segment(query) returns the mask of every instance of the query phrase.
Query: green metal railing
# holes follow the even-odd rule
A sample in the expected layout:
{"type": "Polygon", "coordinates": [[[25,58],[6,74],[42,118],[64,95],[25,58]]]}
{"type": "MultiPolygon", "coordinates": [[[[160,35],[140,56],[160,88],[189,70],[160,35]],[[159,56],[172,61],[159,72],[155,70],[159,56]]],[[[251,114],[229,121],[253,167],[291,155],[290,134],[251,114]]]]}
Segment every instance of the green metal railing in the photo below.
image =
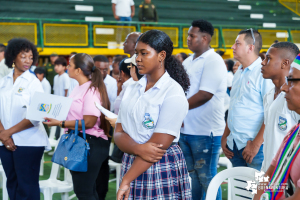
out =
{"type": "MultiPolygon", "coordinates": [[[[119,22],[113,21],[93,22],[89,22],[82,20],[56,19],[22,18],[1,17],[0,20],[0,43],[7,43],[9,39],[16,37],[25,37],[34,42],[37,46],[42,48],[47,47],[82,47],[111,48],[120,45],[121,42],[125,40],[126,35],[130,32],[134,31],[143,32],[152,29],[158,29],[167,33],[173,42],[175,48],[187,48],[186,38],[188,29],[191,24],[175,23],[131,22],[119,22]]],[[[277,27],[273,29],[264,28],[260,26],[252,27],[259,30],[263,38],[263,48],[267,48],[276,40],[300,43],[300,27],[277,27]]],[[[233,25],[214,25],[216,34],[212,39],[211,46],[215,48],[219,48],[223,49],[230,48],[236,38],[238,31],[250,27],[246,25],[241,26],[233,25]]]]}

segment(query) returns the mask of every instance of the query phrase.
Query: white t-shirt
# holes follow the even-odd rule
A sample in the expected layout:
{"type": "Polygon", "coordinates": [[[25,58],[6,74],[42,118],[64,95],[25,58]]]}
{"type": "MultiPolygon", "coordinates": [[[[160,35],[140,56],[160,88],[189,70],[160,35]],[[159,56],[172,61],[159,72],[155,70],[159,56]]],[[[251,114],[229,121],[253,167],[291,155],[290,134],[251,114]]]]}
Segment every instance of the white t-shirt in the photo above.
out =
{"type": "Polygon", "coordinates": [[[5,64],[5,59],[3,59],[0,63],[0,80],[10,73],[12,70],[12,68],[8,68],[5,64]]]}
{"type": "Polygon", "coordinates": [[[286,135],[290,130],[297,122],[300,117],[297,113],[288,109],[287,104],[285,97],[285,92],[280,93],[274,101],[275,88],[273,88],[265,95],[263,100],[264,112],[264,122],[265,126],[264,137],[264,147],[263,145],[264,160],[262,166],[262,171],[266,172],[269,167],[279,148],[283,140],[286,135]]]}
{"type": "Polygon", "coordinates": [[[54,78],[54,84],[53,88],[54,92],[54,95],[63,96],[65,96],[65,90],[68,90],[70,87],[70,79],[67,73],[63,73],[62,75],[58,75],[58,73],[54,78]]]}
{"type": "Polygon", "coordinates": [[[180,129],[182,133],[190,135],[194,135],[209,136],[212,132],[214,136],[219,136],[223,135],[225,125],[224,114],[225,116],[224,103],[224,97],[226,93],[227,87],[227,71],[226,66],[221,56],[215,53],[213,49],[210,49],[198,57],[193,60],[194,54],[187,58],[183,63],[183,65],[187,72],[189,76],[191,85],[189,90],[187,94],[188,99],[198,92],[200,90],[208,92],[214,96],[207,102],[203,105],[193,109],[189,110],[188,114],[184,120],[184,127],[180,129]]]}
{"type": "Polygon", "coordinates": [[[228,72],[227,73],[227,87],[232,87],[233,78],[234,76],[232,72],[230,71],[228,72]]]}
{"type": "Polygon", "coordinates": [[[107,74],[104,80],[104,82],[106,86],[107,91],[109,100],[110,102],[110,110],[113,111],[114,109],[114,103],[117,97],[117,92],[118,88],[117,87],[117,83],[116,79],[115,79],[109,75],[107,74]]]}
{"type": "Polygon", "coordinates": [[[165,72],[163,76],[156,82],[154,86],[145,92],[147,81],[146,76],[143,77],[138,81],[128,86],[123,97],[120,108],[117,121],[116,123],[121,123],[124,131],[136,142],[140,144],[146,143],[151,138],[154,133],[163,133],[175,136],[174,142],[178,142],[180,135],[180,128],[185,117],[188,111],[188,102],[185,96],[185,94],[181,86],[165,72]]]}
{"type": "Polygon", "coordinates": [[[51,94],[51,86],[48,80],[44,77],[42,81],[41,82],[44,92],[48,94],[51,94]]]}
{"type": "Polygon", "coordinates": [[[131,6],[135,5],[133,0],[112,0],[111,2],[114,4],[116,4],[116,15],[120,17],[130,17],[131,13],[131,6]]]}
{"type": "Polygon", "coordinates": [[[117,97],[114,103],[114,113],[117,114],[118,114],[120,105],[125,92],[127,87],[131,84],[133,84],[135,81],[131,78],[129,79],[123,83],[122,88],[122,90],[117,97]]]}
{"type": "Polygon", "coordinates": [[[75,87],[79,85],[78,81],[72,78],[70,78],[70,86],[68,90],[68,96],[69,96],[75,87]]]}
{"type": "MultiPolygon", "coordinates": [[[[44,92],[41,83],[34,74],[27,70],[21,75],[13,82],[13,70],[6,76],[0,80],[0,120],[5,130],[10,128],[14,126],[23,120],[26,116],[27,110],[30,105],[35,92],[44,92]]],[[[46,147],[46,151],[51,149],[45,129],[42,122],[36,121],[30,121],[34,126],[14,134],[12,136],[13,141],[16,146],[42,146],[46,147]]],[[[0,143],[1,147],[2,145],[1,141],[0,143]]]]}

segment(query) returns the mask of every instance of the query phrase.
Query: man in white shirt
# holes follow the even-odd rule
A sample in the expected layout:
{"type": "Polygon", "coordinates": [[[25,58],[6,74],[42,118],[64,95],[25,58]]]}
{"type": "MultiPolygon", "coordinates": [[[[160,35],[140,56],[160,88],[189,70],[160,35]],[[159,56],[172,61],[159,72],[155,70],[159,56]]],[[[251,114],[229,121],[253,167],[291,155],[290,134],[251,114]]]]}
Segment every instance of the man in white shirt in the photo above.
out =
{"type": "Polygon", "coordinates": [[[134,1],[132,0],[112,0],[112,8],[113,14],[115,19],[119,21],[132,21],[132,17],[134,16],[135,12],[134,1]]]}
{"type": "MultiPolygon", "coordinates": [[[[106,86],[108,96],[110,103],[110,110],[113,111],[114,103],[117,97],[117,92],[118,88],[117,87],[117,83],[116,79],[115,79],[108,74],[109,64],[109,62],[106,56],[100,55],[98,55],[93,58],[94,60],[94,65],[98,68],[100,69],[104,82],[106,86]]],[[[107,158],[103,163],[102,165],[96,181],[96,189],[100,200],[104,200],[108,191],[109,172],[109,168],[108,163],[109,157],[107,157],[107,158]]],[[[112,135],[113,133],[113,129],[111,126],[110,133],[108,134],[112,135]]],[[[108,139],[111,140],[111,138],[108,139]]]]}
{"type": "Polygon", "coordinates": [[[271,79],[275,86],[265,95],[263,100],[264,110],[264,122],[265,126],[264,137],[264,145],[263,149],[264,159],[262,166],[262,171],[266,172],[270,165],[272,160],[275,156],[284,138],[288,132],[297,122],[299,115],[295,112],[288,109],[284,91],[281,91],[281,87],[285,82],[285,77],[289,75],[290,66],[293,61],[299,53],[299,48],[295,44],[288,42],[281,42],[272,45],[269,49],[266,54],[266,58],[261,62],[262,66],[261,70],[263,75],[263,78],[267,79],[271,79]]]}
{"type": "Polygon", "coordinates": [[[0,44],[0,80],[4,77],[9,74],[10,70],[11,71],[13,70],[9,68],[5,65],[5,59],[4,54],[6,47],[6,46],[2,44],[0,44]]]}
{"type": "MultiPolygon", "coordinates": [[[[190,79],[190,87],[187,96],[189,104],[189,111],[184,121],[180,137],[179,143],[185,157],[189,174],[192,179],[192,195],[193,199],[200,199],[204,200],[206,191],[211,180],[217,173],[217,165],[219,157],[219,151],[221,147],[221,139],[225,126],[224,116],[225,112],[224,107],[224,97],[227,89],[226,82],[227,70],[224,62],[222,58],[210,48],[210,42],[214,32],[214,29],[211,23],[204,20],[194,20],[189,30],[187,39],[189,49],[195,53],[182,62],[190,79]]],[[[221,189],[218,190],[217,200],[222,200],[221,189]]]]}
{"type": "Polygon", "coordinates": [[[108,58],[102,55],[98,55],[94,57],[94,62],[96,67],[99,68],[102,74],[107,91],[109,100],[110,102],[110,110],[113,111],[113,108],[114,102],[117,96],[117,82],[114,78],[107,74],[109,66],[108,58]]]}
{"type": "Polygon", "coordinates": [[[34,72],[37,77],[41,82],[44,92],[48,94],[51,94],[51,86],[49,82],[46,78],[45,76],[46,72],[45,68],[41,67],[36,67],[38,68],[35,68],[34,72]]]}

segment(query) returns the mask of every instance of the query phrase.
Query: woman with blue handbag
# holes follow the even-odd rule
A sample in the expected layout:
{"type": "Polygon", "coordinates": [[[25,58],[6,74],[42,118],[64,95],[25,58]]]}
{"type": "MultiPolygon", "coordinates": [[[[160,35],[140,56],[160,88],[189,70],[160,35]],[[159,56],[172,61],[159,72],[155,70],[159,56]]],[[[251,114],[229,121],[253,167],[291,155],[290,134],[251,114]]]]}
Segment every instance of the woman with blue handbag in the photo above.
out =
{"type": "Polygon", "coordinates": [[[7,179],[7,189],[10,200],[40,200],[39,177],[39,172],[41,160],[45,149],[51,149],[46,132],[41,122],[26,119],[27,109],[31,103],[35,92],[44,92],[41,83],[34,74],[30,71],[30,67],[38,60],[38,53],[36,47],[31,42],[26,39],[11,39],[8,43],[5,53],[5,61],[7,66],[14,69],[0,81],[0,155],[2,163],[7,179]]]}
{"type": "Polygon", "coordinates": [[[100,104],[109,111],[110,105],[106,89],[100,70],[94,66],[94,60],[88,55],[83,53],[79,53],[70,58],[70,63],[68,67],[68,75],[78,81],[79,85],[75,87],[69,97],[73,99],[73,101],[67,117],[66,121],[60,121],[53,119],[46,118],[47,122],[44,123],[51,126],[59,126],[67,129],[72,135],[77,126],[77,131],[82,129],[82,132],[78,133],[78,135],[84,138],[86,132],[86,139],[90,148],[87,163],[87,172],[81,172],[70,170],[72,176],[75,194],[79,200],[98,200],[98,196],[96,190],[96,179],[103,162],[108,156],[109,150],[109,144],[108,140],[109,134],[110,124],[95,106],[95,102],[100,104]],[[85,126],[82,125],[83,121],[85,126]]]}

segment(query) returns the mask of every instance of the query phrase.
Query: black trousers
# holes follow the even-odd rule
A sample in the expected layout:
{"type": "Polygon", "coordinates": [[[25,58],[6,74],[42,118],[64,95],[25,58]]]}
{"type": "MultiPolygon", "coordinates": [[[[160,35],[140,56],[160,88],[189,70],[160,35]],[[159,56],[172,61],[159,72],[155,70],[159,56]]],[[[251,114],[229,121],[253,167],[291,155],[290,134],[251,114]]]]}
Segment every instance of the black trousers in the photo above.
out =
{"type": "Polygon", "coordinates": [[[44,152],[44,147],[31,147],[17,146],[17,148],[14,152],[6,149],[4,146],[0,146],[0,155],[2,163],[5,173],[7,177],[7,187],[8,193],[10,200],[40,200],[39,178],[40,164],[42,156],[44,152]]]}
{"type": "Polygon", "coordinates": [[[90,153],[88,159],[88,171],[86,172],[77,172],[71,171],[72,179],[73,179],[74,191],[76,195],[79,200],[98,200],[98,195],[96,191],[96,180],[99,173],[101,167],[103,163],[108,156],[109,152],[109,141],[101,138],[96,138],[92,136],[87,135],[87,139],[90,147],[90,153]]]}
{"type": "MultiPolygon", "coordinates": [[[[98,174],[96,182],[96,188],[98,195],[99,198],[96,200],[105,200],[107,192],[108,192],[109,178],[109,167],[108,163],[109,161],[109,157],[107,154],[107,158],[104,161],[102,165],[99,173],[98,174]]],[[[114,135],[113,134],[113,128],[111,127],[109,132],[110,136],[114,135]]],[[[111,136],[109,139],[108,137],[109,143],[109,147],[107,148],[110,148],[110,144],[111,144],[112,137],[111,136]]]]}

